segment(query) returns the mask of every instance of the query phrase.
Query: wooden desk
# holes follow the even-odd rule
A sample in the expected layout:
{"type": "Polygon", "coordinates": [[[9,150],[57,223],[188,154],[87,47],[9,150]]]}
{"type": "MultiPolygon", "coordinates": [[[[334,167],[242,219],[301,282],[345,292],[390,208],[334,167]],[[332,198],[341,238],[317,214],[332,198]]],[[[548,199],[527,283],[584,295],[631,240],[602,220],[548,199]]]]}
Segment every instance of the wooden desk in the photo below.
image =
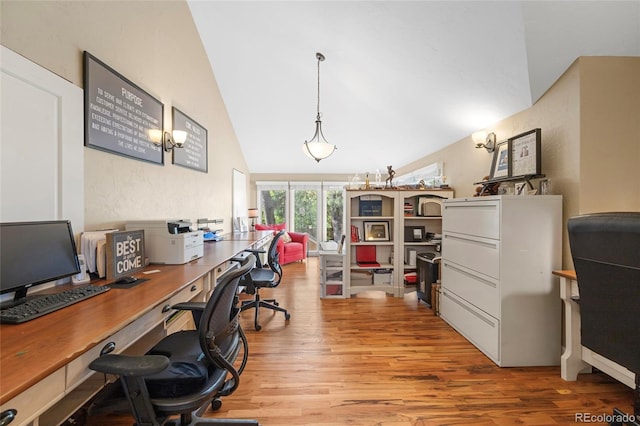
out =
{"type": "MultiPolygon", "coordinates": [[[[115,342],[117,354],[126,350],[141,354],[166,334],[175,311],[169,308],[172,304],[195,299],[204,300],[209,286],[216,281],[210,277],[219,266],[238,253],[253,245],[256,241],[248,239],[241,241],[218,242],[205,247],[205,256],[184,265],[151,265],[144,270],[160,270],[160,272],[145,275],[141,273],[135,275],[150,279],[130,289],[113,288],[108,292],[28,322],[16,325],[0,325],[0,411],[17,408],[18,414],[11,426],[33,423],[41,426],[60,422],[79,407],[98,390],[102,381],[102,375],[93,379],[95,383],[89,387],[85,382],[96,374],[88,368],[88,364],[97,357],[106,343],[115,342]]],[[[65,289],[60,285],[55,291],[65,289]]]]}
{"type": "Polygon", "coordinates": [[[635,390],[635,375],[629,370],[581,345],[580,308],[578,303],[579,293],[575,270],[559,270],[552,273],[560,277],[560,296],[564,304],[564,315],[565,347],[561,359],[561,377],[568,381],[576,381],[579,373],[591,373],[591,366],[595,367],[635,390]]]}

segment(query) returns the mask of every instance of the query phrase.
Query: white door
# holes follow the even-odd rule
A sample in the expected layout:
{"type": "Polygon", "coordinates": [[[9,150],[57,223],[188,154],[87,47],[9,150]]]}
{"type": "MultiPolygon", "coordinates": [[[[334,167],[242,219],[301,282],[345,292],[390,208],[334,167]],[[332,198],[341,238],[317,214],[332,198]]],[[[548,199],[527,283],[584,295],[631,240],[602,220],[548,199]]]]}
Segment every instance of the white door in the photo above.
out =
{"type": "Polygon", "coordinates": [[[17,54],[1,45],[0,118],[0,222],[65,219],[71,220],[74,231],[77,235],[84,227],[84,211],[83,90],[51,72],[17,54]]]}

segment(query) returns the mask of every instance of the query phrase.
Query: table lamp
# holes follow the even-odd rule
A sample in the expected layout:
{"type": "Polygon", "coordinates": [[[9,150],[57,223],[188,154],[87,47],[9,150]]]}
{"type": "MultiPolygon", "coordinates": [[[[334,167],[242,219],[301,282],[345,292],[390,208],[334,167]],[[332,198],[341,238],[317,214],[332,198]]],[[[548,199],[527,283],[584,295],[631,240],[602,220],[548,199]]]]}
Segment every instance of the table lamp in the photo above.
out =
{"type": "Polygon", "coordinates": [[[251,231],[255,231],[255,226],[256,218],[260,217],[259,216],[259,213],[257,208],[249,208],[248,211],[248,216],[251,220],[251,231]]]}

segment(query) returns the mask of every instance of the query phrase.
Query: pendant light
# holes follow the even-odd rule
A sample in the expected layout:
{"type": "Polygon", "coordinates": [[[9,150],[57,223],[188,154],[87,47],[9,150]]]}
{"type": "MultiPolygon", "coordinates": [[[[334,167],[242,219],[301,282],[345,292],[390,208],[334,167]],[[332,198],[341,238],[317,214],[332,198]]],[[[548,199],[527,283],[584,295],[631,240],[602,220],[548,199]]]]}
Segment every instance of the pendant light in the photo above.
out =
{"type": "Polygon", "coordinates": [[[306,155],[313,159],[317,162],[328,157],[337,149],[335,145],[329,144],[323,135],[321,126],[322,124],[320,110],[320,62],[325,60],[325,56],[321,53],[316,53],[318,73],[318,81],[317,88],[318,92],[316,126],[315,133],[310,141],[305,141],[302,148],[306,155]]]}

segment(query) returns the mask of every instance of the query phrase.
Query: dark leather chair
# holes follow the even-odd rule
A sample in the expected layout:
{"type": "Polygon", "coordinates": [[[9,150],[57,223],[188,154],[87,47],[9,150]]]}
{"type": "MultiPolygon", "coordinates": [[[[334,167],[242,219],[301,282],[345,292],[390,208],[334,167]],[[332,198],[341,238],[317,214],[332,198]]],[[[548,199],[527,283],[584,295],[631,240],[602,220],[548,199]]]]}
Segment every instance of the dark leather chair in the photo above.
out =
{"type": "Polygon", "coordinates": [[[206,303],[189,302],[175,305],[174,309],[190,310],[196,320],[197,330],[181,331],[165,337],[145,355],[137,356],[106,354],[93,361],[89,367],[96,371],[119,376],[121,383],[138,426],[175,425],[258,425],[257,420],[204,419],[200,417],[209,406],[217,410],[220,406],[219,397],[231,394],[238,387],[240,375],[246,363],[248,354],[246,338],[239,323],[238,290],[240,279],[254,267],[255,259],[249,255],[238,268],[230,271],[223,276],[206,303]],[[242,349],[243,355],[240,368],[233,366],[242,349]]]}
{"type": "Polygon", "coordinates": [[[282,279],[282,268],[279,262],[279,255],[277,249],[278,241],[286,231],[279,231],[273,238],[267,252],[267,264],[261,265],[259,255],[265,251],[261,250],[249,250],[256,257],[257,267],[251,270],[249,274],[245,275],[242,280],[242,283],[245,287],[245,292],[254,296],[253,300],[243,301],[241,310],[255,309],[254,320],[254,326],[257,331],[261,330],[261,326],[259,323],[259,312],[261,307],[285,313],[285,320],[290,320],[290,315],[286,309],[280,307],[278,302],[274,299],[261,299],[260,293],[260,289],[265,288],[274,288],[278,286],[282,279]]]}
{"type": "MultiPolygon", "coordinates": [[[[635,374],[634,411],[637,426],[640,413],[640,212],[621,212],[619,213],[599,213],[579,216],[568,219],[568,230],[572,256],[576,273],[580,297],[581,329],[582,345],[595,352],[623,366],[635,374]]],[[[623,413],[616,409],[614,419],[621,418],[623,413]]]]}

